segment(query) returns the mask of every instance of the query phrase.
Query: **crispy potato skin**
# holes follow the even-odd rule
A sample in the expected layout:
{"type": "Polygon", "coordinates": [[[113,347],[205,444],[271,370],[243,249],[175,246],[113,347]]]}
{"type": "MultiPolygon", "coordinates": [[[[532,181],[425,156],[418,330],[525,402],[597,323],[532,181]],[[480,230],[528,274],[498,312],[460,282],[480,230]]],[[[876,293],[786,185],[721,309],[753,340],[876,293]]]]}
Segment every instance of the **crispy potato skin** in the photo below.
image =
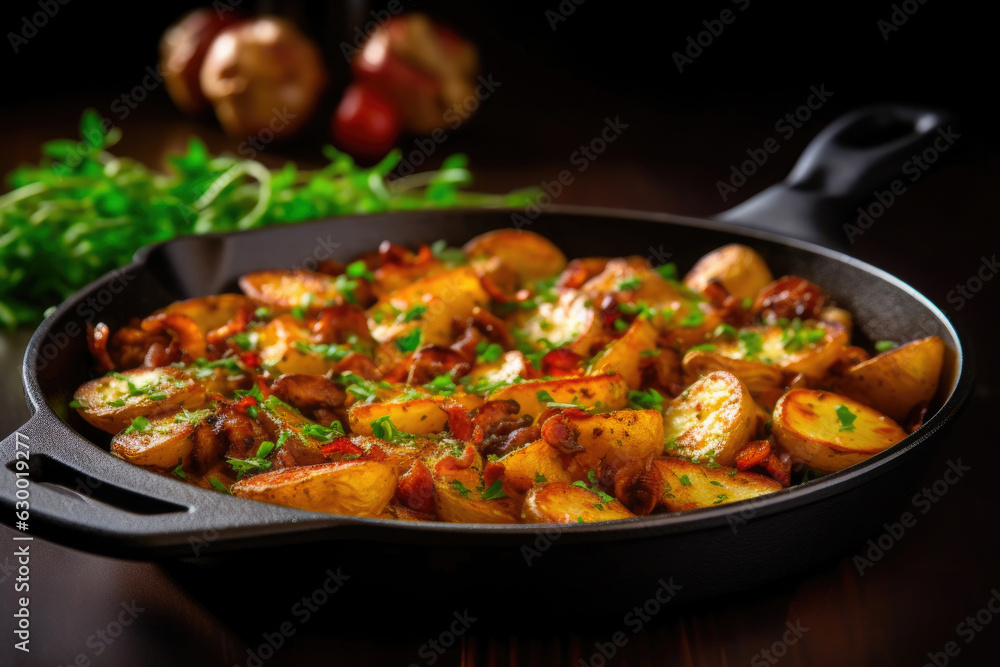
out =
{"type": "Polygon", "coordinates": [[[467,242],[463,248],[464,252],[470,257],[498,257],[502,263],[515,272],[521,281],[535,280],[556,275],[566,267],[567,260],[562,251],[546,238],[530,231],[511,229],[500,229],[479,235],[467,242]]]}
{"type": "Polygon", "coordinates": [[[704,292],[710,282],[717,280],[724,286],[729,294],[739,299],[754,298],[761,289],[773,281],[773,277],[769,268],[761,256],[750,247],[739,244],[730,244],[717,249],[702,257],[687,274],[684,279],[685,285],[697,292],[704,292]]]}
{"type": "Polygon", "coordinates": [[[537,396],[540,391],[548,392],[554,402],[563,403],[573,403],[575,398],[580,407],[595,407],[599,401],[601,410],[613,410],[625,407],[628,402],[628,385],[620,375],[613,374],[600,376],[574,377],[526,382],[503,387],[490,394],[489,400],[515,400],[521,408],[517,414],[530,414],[537,418],[548,406],[537,396]]]}
{"type": "Polygon", "coordinates": [[[175,421],[173,414],[150,421],[149,425],[143,432],[119,433],[112,438],[111,447],[112,454],[132,464],[164,470],[174,469],[179,462],[188,463],[194,446],[194,435],[195,427],[187,421],[175,421]]]}
{"type": "Polygon", "coordinates": [[[715,371],[705,376],[693,384],[668,407],[664,414],[664,433],[667,443],[675,443],[677,455],[689,457],[707,457],[714,451],[714,458],[720,465],[733,465],[735,454],[751,439],[757,423],[755,404],[749,392],[736,376],[727,371],[715,371]]]}
{"type": "Polygon", "coordinates": [[[74,399],[84,405],[77,410],[81,417],[94,426],[109,433],[117,433],[128,427],[134,418],[140,416],[150,416],[177,411],[183,408],[191,410],[199,408],[206,403],[207,398],[203,387],[178,369],[169,366],[153,369],[131,369],[118,374],[126,380],[110,375],[94,379],[80,386],[74,394],[74,399]],[[139,389],[146,387],[149,391],[134,395],[130,395],[126,379],[139,389]],[[154,401],[150,396],[164,397],[154,401]],[[121,400],[123,405],[111,405],[121,400]]]}
{"type": "Polygon", "coordinates": [[[784,385],[784,375],[781,369],[775,366],[755,361],[727,357],[711,352],[692,350],[685,354],[682,362],[683,376],[685,384],[694,383],[698,378],[716,371],[728,371],[737,377],[755,398],[767,391],[780,390],[784,385]]]}
{"type": "Polygon", "coordinates": [[[478,488],[483,484],[479,468],[475,464],[471,467],[436,475],[434,481],[434,498],[439,518],[445,522],[489,524],[518,522],[518,504],[516,500],[509,497],[487,500],[483,499],[478,488]]]}
{"type": "Polygon", "coordinates": [[[642,382],[642,372],[640,364],[643,352],[656,349],[657,331],[647,320],[636,318],[631,324],[622,337],[612,343],[599,358],[595,361],[589,375],[597,375],[615,373],[622,377],[630,389],[639,389],[642,382]]]}
{"type": "Polygon", "coordinates": [[[308,510],[354,516],[375,517],[382,511],[395,492],[397,477],[395,467],[382,461],[360,460],[347,462],[329,463],[287,468],[255,475],[236,482],[231,488],[231,492],[239,497],[308,510]]]}
{"type": "Polygon", "coordinates": [[[732,468],[725,467],[711,468],[685,460],[671,457],[665,457],[654,460],[653,464],[659,469],[663,482],[663,490],[660,500],[660,505],[671,511],[720,505],[756,497],[782,489],[781,485],[771,478],[748,472],[739,472],[732,468]]]}
{"type": "Polygon", "coordinates": [[[635,517],[631,512],[616,500],[608,502],[590,490],[562,482],[552,482],[533,488],[526,494],[520,516],[523,521],[534,524],[553,523],[565,524],[582,523],[590,523],[635,517]]]}
{"type": "Polygon", "coordinates": [[[937,390],[943,364],[945,345],[939,337],[933,336],[918,340],[880,354],[849,368],[845,375],[834,382],[834,390],[880,411],[898,422],[904,421],[915,406],[932,401],[937,390]]]}
{"type": "Polygon", "coordinates": [[[566,416],[567,420],[580,432],[577,441],[584,451],[572,457],[568,470],[573,480],[585,480],[589,471],[597,469],[602,463],[617,468],[634,459],[662,454],[664,439],[664,419],[658,410],[638,410],[622,409],[611,413],[580,416],[566,416]]]}
{"type": "Polygon", "coordinates": [[[430,396],[409,401],[395,402],[390,401],[366,404],[356,404],[350,408],[348,412],[351,429],[354,433],[365,435],[373,435],[372,422],[384,416],[389,416],[394,426],[402,432],[424,435],[443,431],[447,425],[447,414],[441,409],[441,405],[449,400],[459,403],[468,410],[472,410],[484,401],[476,395],[457,393],[450,397],[430,396]]]}
{"type": "Polygon", "coordinates": [[[799,459],[811,467],[826,471],[836,471],[858,463],[904,439],[907,433],[890,418],[867,406],[844,396],[817,390],[793,389],[780,398],[774,411],[773,432],[777,442],[799,459]],[[835,410],[840,405],[847,407],[856,417],[852,425],[854,430],[844,430],[835,410]]]}
{"type": "Polygon", "coordinates": [[[542,440],[538,440],[514,451],[498,460],[505,468],[504,475],[505,483],[522,493],[528,490],[536,483],[536,479],[543,478],[547,481],[552,482],[560,481],[569,483],[575,481],[562,462],[558,450],[552,447],[542,440]]]}

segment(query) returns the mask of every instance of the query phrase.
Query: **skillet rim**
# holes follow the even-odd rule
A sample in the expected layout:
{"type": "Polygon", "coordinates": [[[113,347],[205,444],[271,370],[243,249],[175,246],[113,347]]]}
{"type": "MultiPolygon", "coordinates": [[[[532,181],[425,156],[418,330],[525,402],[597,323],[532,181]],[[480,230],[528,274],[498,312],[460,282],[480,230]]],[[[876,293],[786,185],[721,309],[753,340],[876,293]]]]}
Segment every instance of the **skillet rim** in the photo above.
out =
{"type": "MultiPolygon", "coordinates": [[[[954,387],[929,421],[902,441],[858,465],[760,497],[713,507],[590,524],[559,526],[574,543],[670,535],[699,531],[729,525],[728,518],[752,505],[755,519],[781,512],[793,511],[843,493],[894,469],[956,416],[971,392],[974,374],[973,351],[967,335],[933,301],[902,280],[881,269],[842,252],[769,232],[715,220],[666,213],[602,207],[551,205],[540,217],[586,217],[657,223],[720,232],[741,239],[759,240],[819,255],[873,275],[922,304],[954,338],[954,387]]],[[[208,527],[219,531],[218,547],[236,546],[248,539],[295,534],[308,538],[309,532],[322,531],[325,539],[335,539],[330,530],[356,536],[357,530],[372,531],[375,539],[404,542],[438,534],[454,536],[532,538],[551,528],[551,524],[457,524],[339,516],[273,505],[271,513],[286,521],[243,522],[222,527],[210,520],[208,527]]],[[[36,360],[53,323],[118,273],[142,268],[156,249],[175,243],[274,233],[276,226],[247,230],[178,237],[138,249],[131,262],[96,279],[63,301],[36,329],[28,343],[22,365],[22,380],[32,419],[64,430],[81,442],[104,449],[81,434],[54,412],[43,395],[36,373],[36,360]]],[[[323,227],[359,220],[371,223],[381,218],[422,217],[429,214],[450,217],[521,211],[513,208],[457,209],[426,209],[329,218],[299,223],[295,227],[323,227]]],[[[188,516],[199,514],[219,519],[219,508],[243,506],[242,515],[261,505],[253,500],[221,497],[218,493],[186,485],[180,487],[196,491],[204,500],[197,504],[162,494],[152,497],[183,506],[188,516]]],[[[129,535],[140,551],[164,551],[184,542],[192,527],[176,531],[136,530],[129,535]]],[[[113,473],[115,463],[134,473],[163,477],[118,459],[105,452],[110,466],[98,472],[113,473]]],[[[127,479],[113,475],[124,489],[147,495],[130,487],[127,479]]],[[[59,447],[72,447],[76,443],[61,443],[59,447]]],[[[236,511],[222,514],[230,520],[236,511]]],[[[139,524],[143,515],[133,514],[139,524]]]]}

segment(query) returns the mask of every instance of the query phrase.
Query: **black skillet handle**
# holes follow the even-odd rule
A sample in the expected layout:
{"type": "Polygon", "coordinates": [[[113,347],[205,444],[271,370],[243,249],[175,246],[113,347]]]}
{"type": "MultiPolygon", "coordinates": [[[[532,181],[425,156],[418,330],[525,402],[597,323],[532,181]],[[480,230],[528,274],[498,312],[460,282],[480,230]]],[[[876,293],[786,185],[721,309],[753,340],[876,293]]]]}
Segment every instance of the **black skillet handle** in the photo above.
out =
{"type": "Polygon", "coordinates": [[[768,188],[733,208],[716,215],[715,219],[764,230],[841,250],[848,248],[850,236],[843,226],[858,219],[858,206],[864,209],[875,203],[891,201],[893,182],[909,185],[912,169],[903,170],[909,160],[931,147],[940,153],[948,149],[956,136],[950,128],[956,119],[944,112],[896,105],[887,105],[866,108],[844,115],[822,130],[806,148],[785,180],[768,188]]]}
{"type": "MultiPolygon", "coordinates": [[[[25,540],[36,535],[100,552],[109,552],[123,539],[141,540],[144,536],[154,537],[157,532],[185,530],[188,521],[187,507],[148,497],[119,486],[110,474],[104,472],[100,478],[81,472],[78,462],[62,460],[57,447],[51,445],[61,439],[74,437],[69,431],[52,426],[53,417],[45,418],[38,411],[30,420],[0,443],[0,522],[13,526],[25,540]]],[[[106,452],[94,447],[82,451],[88,456],[109,457],[106,452]]]]}

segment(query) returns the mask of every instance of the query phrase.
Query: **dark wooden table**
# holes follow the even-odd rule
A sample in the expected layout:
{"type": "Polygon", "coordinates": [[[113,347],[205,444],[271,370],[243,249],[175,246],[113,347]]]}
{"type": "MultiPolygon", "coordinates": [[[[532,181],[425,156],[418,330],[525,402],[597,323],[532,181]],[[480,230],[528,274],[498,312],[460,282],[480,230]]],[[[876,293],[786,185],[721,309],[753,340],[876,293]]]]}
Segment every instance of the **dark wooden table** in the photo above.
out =
{"type": "MultiPolygon", "coordinates": [[[[665,607],[636,634],[622,620],[597,627],[568,626],[559,620],[559,601],[546,599],[543,591],[517,591],[529,604],[551,606],[550,622],[499,629],[474,625],[452,640],[440,637],[453,619],[421,616],[419,607],[393,599],[391,590],[372,590],[386,599],[385,613],[365,621],[333,602],[315,612],[266,664],[479,665],[603,665],[600,650],[610,651],[619,630],[629,639],[609,664],[746,665],[851,665],[994,664],[1000,647],[1000,624],[986,607],[1000,587],[997,532],[1000,501],[993,476],[1000,468],[995,401],[997,397],[996,308],[1000,280],[990,280],[959,309],[948,292],[977,273],[1000,249],[993,208],[1000,162],[971,135],[961,151],[909,189],[853,247],[854,254],[901,277],[932,298],[969,331],[977,356],[978,385],[965,413],[913,483],[913,493],[932,487],[956,461],[970,469],[923,513],[913,504],[916,522],[880,556],[864,544],[844,544],[842,553],[821,567],[757,589],[687,607],[665,607]],[[856,556],[879,558],[860,572],[856,556]]],[[[729,165],[773,134],[772,121],[796,105],[794,93],[697,114],[664,114],[611,95],[575,109],[551,109],[542,121],[507,125],[503,115],[515,102],[504,102],[449,139],[440,152],[468,151],[481,189],[496,191],[553,180],[578,146],[596,136],[607,117],[620,116],[630,127],[557,198],[560,202],[708,216],[782,178],[807,140],[851,103],[831,104],[800,130],[726,205],[720,200],[715,183],[728,175],[729,165]]],[[[33,542],[30,581],[32,636],[30,657],[11,650],[13,587],[16,571],[11,528],[0,526],[0,663],[26,665],[255,665],[252,655],[280,626],[271,619],[290,618],[291,604],[313,590],[284,590],[279,576],[262,576],[260,581],[230,581],[223,571],[209,596],[225,601],[228,591],[257,587],[256,605],[235,611],[210,603],[176,564],[130,561],[92,555],[38,539],[33,542]]],[[[183,119],[159,100],[141,109],[126,122],[120,152],[157,164],[192,131],[200,132],[215,150],[234,147],[212,129],[183,119]]],[[[22,107],[1,120],[19,123],[20,131],[6,139],[0,171],[34,158],[40,141],[71,132],[83,101],[74,99],[63,104],[22,107]]],[[[19,370],[27,333],[0,336],[0,433],[8,434],[28,417],[20,392],[19,370]]],[[[263,571],[295,565],[292,551],[286,563],[261,563],[263,571]]],[[[615,572],[592,575],[612,586],[615,572]]],[[[603,611],[623,620],[628,609],[603,611]]],[[[513,83],[507,97],[518,99],[513,83]]]]}

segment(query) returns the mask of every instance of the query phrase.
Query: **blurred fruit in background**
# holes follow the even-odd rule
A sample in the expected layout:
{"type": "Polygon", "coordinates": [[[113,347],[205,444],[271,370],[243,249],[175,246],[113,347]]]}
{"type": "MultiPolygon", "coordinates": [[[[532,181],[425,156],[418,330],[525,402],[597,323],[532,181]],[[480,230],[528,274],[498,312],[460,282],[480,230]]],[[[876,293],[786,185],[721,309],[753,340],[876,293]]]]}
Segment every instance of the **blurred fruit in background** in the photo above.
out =
{"type": "MultiPolygon", "coordinates": [[[[189,13],[166,31],[160,43],[161,65],[169,94],[180,110],[196,115],[211,107],[224,131],[232,138],[242,140],[265,136],[267,142],[289,138],[304,126],[319,110],[328,79],[319,48],[290,21],[272,16],[245,18],[204,8],[189,13]]],[[[448,110],[458,108],[474,94],[479,65],[476,46],[420,13],[403,13],[375,27],[350,61],[354,81],[343,90],[331,90],[332,101],[341,98],[329,126],[334,143],[341,149],[365,161],[380,159],[397,144],[401,131],[421,136],[445,127],[448,110]]]]}
{"type": "Polygon", "coordinates": [[[318,103],[328,77],[317,47],[291,23],[283,19],[266,16],[241,22],[222,30],[211,43],[201,69],[200,80],[203,93],[213,105],[217,118],[227,134],[234,138],[245,138],[257,135],[267,129],[284,139],[290,136],[310,118],[318,103]]]}

